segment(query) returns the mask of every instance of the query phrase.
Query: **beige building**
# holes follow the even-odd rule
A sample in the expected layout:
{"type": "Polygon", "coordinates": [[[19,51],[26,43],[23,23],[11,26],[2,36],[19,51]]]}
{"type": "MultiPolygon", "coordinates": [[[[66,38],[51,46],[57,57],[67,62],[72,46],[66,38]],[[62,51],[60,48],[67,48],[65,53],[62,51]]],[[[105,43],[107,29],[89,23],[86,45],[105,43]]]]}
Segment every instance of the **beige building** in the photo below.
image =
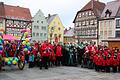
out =
{"type": "Polygon", "coordinates": [[[78,11],[73,22],[74,24],[74,26],[75,30],[74,28],[75,35],[79,43],[82,42],[92,42],[96,43],[97,46],[98,40],[98,20],[101,15],[103,10],[105,6],[105,4],[101,2],[100,2],[97,0],[92,0],[86,4],[80,11],[78,11]]]}
{"type": "MultiPolygon", "coordinates": [[[[68,42],[72,43],[75,42],[74,33],[74,28],[69,28],[69,30],[65,31],[64,32],[64,43],[70,43],[68,42]]],[[[66,29],[65,28],[65,30],[66,30],[66,29]]]]}
{"type": "Polygon", "coordinates": [[[102,16],[101,14],[101,18],[99,22],[99,44],[105,45],[108,46],[112,46],[110,45],[111,43],[109,45],[109,42],[113,42],[118,41],[120,40],[120,0],[115,0],[117,1],[108,2],[104,10],[103,11],[102,16]]]}

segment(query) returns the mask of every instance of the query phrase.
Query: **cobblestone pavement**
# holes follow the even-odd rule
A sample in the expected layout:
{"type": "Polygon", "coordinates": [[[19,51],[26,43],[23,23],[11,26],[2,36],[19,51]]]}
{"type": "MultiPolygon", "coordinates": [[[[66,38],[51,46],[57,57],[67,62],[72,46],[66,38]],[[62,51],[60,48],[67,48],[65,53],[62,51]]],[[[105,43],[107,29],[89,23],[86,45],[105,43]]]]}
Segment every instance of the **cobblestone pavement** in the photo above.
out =
{"type": "Polygon", "coordinates": [[[19,71],[17,67],[10,68],[12,67],[7,67],[5,71],[0,72],[0,80],[120,80],[120,73],[111,73],[95,72],[94,70],[84,69],[86,68],[74,67],[66,67],[64,66],[60,67],[56,67],[50,68],[47,70],[43,69],[43,70],[38,69],[40,68],[33,68],[31,69],[27,68],[27,65],[24,70],[21,71],[20,69],[19,71]]]}

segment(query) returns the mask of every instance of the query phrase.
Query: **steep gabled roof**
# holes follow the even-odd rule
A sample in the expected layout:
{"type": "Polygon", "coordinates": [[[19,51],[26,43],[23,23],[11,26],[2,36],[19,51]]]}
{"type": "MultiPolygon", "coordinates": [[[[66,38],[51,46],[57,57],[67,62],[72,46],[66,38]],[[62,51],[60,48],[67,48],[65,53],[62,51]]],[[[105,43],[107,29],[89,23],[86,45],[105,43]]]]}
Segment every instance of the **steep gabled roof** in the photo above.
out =
{"type": "Polygon", "coordinates": [[[48,26],[50,24],[57,15],[58,14],[53,14],[55,15],[49,15],[47,18],[48,26]]]}
{"type": "Polygon", "coordinates": [[[102,13],[102,11],[103,11],[105,7],[105,3],[100,2],[98,1],[92,0],[86,4],[81,10],[77,12],[76,16],[73,22],[74,23],[78,14],[81,12],[88,11],[88,10],[92,10],[94,13],[96,17],[100,17],[102,13]]]}
{"type": "MultiPolygon", "coordinates": [[[[4,10],[4,17],[7,18],[21,19],[27,20],[31,20],[32,18],[29,8],[25,8],[17,6],[8,5],[4,4],[5,3],[0,2],[1,3],[3,4],[0,4],[1,7],[2,5],[1,9],[4,10]]],[[[0,13],[1,13],[1,12],[0,11],[0,13]]]]}
{"type": "Polygon", "coordinates": [[[96,16],[100,16],[101,14],[100,13],[102,13],[103,10],[105,6],[105,3],[99,2],[99,1],[92,0],[90,2],[88,2],[88,4],[87,4],[80,10],[81,13],[82,11],[93,10],[96,16]],[[101,12],[99,13],[99,12],[101,12]]]}
{"type": "Polygon", "coordinates": [[[110,10],[112,12],[110,16],[111,17],[115,17],[116,16],[118,11],[120,7],[120,0],[116,1],[114,1],[108,2],[102,13],[101,18],[104,18],[106,14],[106,12],[105,14],[106,10],[110,10]]]}

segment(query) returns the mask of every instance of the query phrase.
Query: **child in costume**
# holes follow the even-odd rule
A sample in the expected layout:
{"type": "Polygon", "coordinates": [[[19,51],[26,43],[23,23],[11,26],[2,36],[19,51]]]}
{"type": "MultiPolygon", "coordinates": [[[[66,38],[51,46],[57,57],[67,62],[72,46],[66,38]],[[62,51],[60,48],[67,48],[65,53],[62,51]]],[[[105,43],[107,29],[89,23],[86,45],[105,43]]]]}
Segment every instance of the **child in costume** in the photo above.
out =
{"type": "Polygon", "coordinates": [[[29,56],[29,68],[33,68],[34,66],[34,54],[31,52],[29,56]]]}

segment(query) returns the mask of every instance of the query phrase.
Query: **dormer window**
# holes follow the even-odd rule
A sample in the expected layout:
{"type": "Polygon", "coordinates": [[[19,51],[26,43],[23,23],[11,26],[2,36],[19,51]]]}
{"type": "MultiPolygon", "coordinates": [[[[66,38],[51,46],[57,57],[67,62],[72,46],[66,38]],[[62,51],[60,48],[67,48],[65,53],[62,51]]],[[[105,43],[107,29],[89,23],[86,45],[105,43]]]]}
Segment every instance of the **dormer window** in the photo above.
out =
{"type": "Polygon", "coordinates": [[[112,11],[108,9],[107,9],[105,13],[105,17],[110,17],[112,13],[112,11]]]}

